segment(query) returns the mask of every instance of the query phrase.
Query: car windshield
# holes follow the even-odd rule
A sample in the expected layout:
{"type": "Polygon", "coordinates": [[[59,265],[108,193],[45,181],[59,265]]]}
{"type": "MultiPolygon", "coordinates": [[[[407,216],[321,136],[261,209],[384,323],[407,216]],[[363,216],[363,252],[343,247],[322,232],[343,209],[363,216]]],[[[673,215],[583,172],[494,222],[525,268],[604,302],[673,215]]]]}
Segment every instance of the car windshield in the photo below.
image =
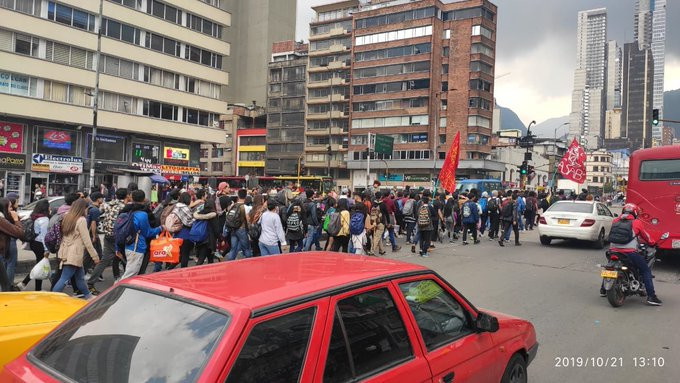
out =
{"type": "Polygon", "coordinates": [[[47,367],[77,382],[195,382],[229,323],[230,315],[187,302],[129,287],[119,286],[87,307],[40,343],[31,354],[47,367]]]}
{"type": "Polygon", "coordinates": [[[559,212],[582,213],[592,213],[593,209],[593,205],[589,203],[562,202],[558,202],[552,206],[546,211],[551,212],[559,212]]]}

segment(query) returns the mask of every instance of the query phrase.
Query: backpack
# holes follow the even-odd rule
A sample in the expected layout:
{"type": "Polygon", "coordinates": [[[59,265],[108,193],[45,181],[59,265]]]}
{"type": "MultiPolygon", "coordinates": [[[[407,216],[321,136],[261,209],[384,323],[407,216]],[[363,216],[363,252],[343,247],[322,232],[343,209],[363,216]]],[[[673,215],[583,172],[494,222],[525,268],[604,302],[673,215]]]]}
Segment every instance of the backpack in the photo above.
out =
{"type": "Polygon", "coordinates": [[[630,242],[635,238],[634,233],[632,228],[633,220],[624,219],[620,219],[612,224],[609,235],[609,242],[613,244],[626,244],[630,242]]]}
{"type": "Polygon", "coordinates": [[[230,210],[226,213],[225,225],[230,229],[236,230],[243,226],[243,221],[240,212],[242,204],[238,203],[234,203],[230,210]]]}
{"type": "Polygon", "coordinates": [[[286,207],[288,206],[287,199],[285,191],[285,189],[282,189],[277,193],[276,200],[280,206],[286,207]]]}
{"type": "Polygon", "coordinates": [[[335,212],[335,208],[331,207],[326,212],[323,225],[323,229],[324,231],[328,231],[329,221],[330,223],[331,215],[335,212]]]}
{"type": "Polygon", "coordinates": [[[139,233],[136,229],[134,223],[134,212],[125,212],[119,214],[114,226],[114,239],[116,248],[122,250],[128,245],[134,244],[139,234],[139,233]]]}
{"type": "Polygon", "coordinates": [[[207,240],[208,236],[208,220],[196,220],[193,224],[190,230],[189,235],[189,240],[197,244],[203,243],[207,240]]]}
{"type": "Polygon", "coordinates": [[[52,253],[58,253],[59,248],[63,238],[62,234],[61,225],[64,216],[60,214],[56,216],[54,222],[49,222],[52,224],[48,228],[45,238],[44,242],[46,246],[48,251],[52,253]]]}
{"type": "Polygon", "coordinates": [[[119,213],[123,206],[116,201],[111,201],[105,205],[106,207],[101,217],[99,231],[103,232],[107,238],[113,238],[114,234],[114,228],[115,222],[119,213]]]}
{"type": "Polygon", "coordinates": [[[33,219],[29,217],[29,218],[23,221],[22,223],[24,234],[23,236],[25,240],[25,242],[29,242],[35,240],[36,236],[34,229],[34,227],[35,223],[33,219]]]}
{"type": "Polygon", "coordinates": [[[260,238],[262,227],[261,229],[261,224],[259,221],[250,225],[249,226],[248,233],[251,239],[252,240],[256,240],[260,238]]]}
{"type": "Polygon", "coordinates": [[[418,210],[417,223],[419,228],[425,228],[430,226],[431,224],[431,220],[430,216],[429,205],[427,204],[423,204],[418,210]]]}
{"type": "Polygon", "coordinates": [[[405,216],[410,216],[413,214],[414,204],[414,200],[410,199],[404,204],[402,211],[405,216]]]}
{"type": "Polygon", "coordinates": [[[179,232],[183,227],[183,225],[180,219],[176,213],[172,212],[165,218],[164,224],[168,232],[172,234],[179,232]]]}
{"type": "Polygon", "coordinates": [[[375,225],[379,224],[382,220],[382,214],[379,207],[375,206],[371,208],[370,216],[373,223],[375,225]]]}
{"type": "Polygon", "coordinates": [[[502,208],[501,215],[503,217],[512,217],[513,215],[513,207],[514,203],[512,201],[508,201],[502,208]]]}
{"type": "Polygon", "coordinates": [[[526,204],[525,210],[528,212],[533,212],[535,211],[535,207],[533,198],[529,199],[527,199],[526,204]]]}
{"type": "MultiPolygon", "coordinates": [[[[164,206],[161,211],[158,222],[166,222],[168,216],[173,212],[175,205],[176,204],[169,204],[165,206],[164,206]]],[[[153,213],[156,214],[156,212],[153,213]]]]}
{"type": "Polygon", "coordinates": [[[360,235],[364,231],[365,227],[365,217],[363,213],[357,211],[352,214],[350,218],[350,234],[355,235],[360,235]]]}
{"type": "Polygon", "coordinates": [[[462,214],[464,218],[467,218],[471,216],[472,214],[471,209],[469,205],[469,202],[466,202],[463,206],[462,210],[462,214]]]}
{"type": "Polygon", "coordinates": [[[302,231],[302,222],[300,218],[300,212],[296,211],[293,211],[288,217],[286,221],[287,229],[287,231],[293,233],[297,233],[302,231]]]}
{"type": "Polygon", "coordinates": [[[498,210],[498,202],[497,198],[493,197],[489,199],[487,203],[487,212],[491,213],[492,212],[497,212],[498,210]]]}
{"type": "Polygon", "coordinates": [[[340,214],[340,212],[333,212],[330,216],[330,218],[327,231],[330,236],[337,236],[339,233],[341,229],[342,225],[340,214]]]}

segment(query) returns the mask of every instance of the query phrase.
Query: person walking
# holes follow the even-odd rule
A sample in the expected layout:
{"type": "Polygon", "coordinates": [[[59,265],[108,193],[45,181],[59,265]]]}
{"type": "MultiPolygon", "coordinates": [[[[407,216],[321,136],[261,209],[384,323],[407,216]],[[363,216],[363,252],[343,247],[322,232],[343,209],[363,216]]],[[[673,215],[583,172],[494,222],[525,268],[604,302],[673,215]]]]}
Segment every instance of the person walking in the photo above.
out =
{"type": "Polygon", "coordinates": [[[500,228],[500,201],[498,197],[498,191],[493,190],[486,204],[487,210],[487,214],[489,218],[490,223],[488,236],[490,241],[498,237],[500,228]]]}
{"type": "Polygon", "coordinates": [[[147,250],[147,244],[149,240],[156,237],[166,228],[163,224],[153,229],[149,222],[149,216],[145,202],[146,197],[144,191],[140,190],[135,190],[131,192],[132,203],[128,205],[129,207],[128,214],[133,214],[133,224],[137,237],[134,242],[126,246],[122,249],[117,248],[118,256],[121,257],[120,253],[124,252],[127,261],[125,270],[121,278],[121,280],[137,275],[140,271],[144,262],[144,256],[147,250]]]}
{"type": "Polygon", "coordinates": [[[504,247],[504,241],[509,241],[510,237],[510,230],[514,230],[515,244],[517,246],[522,246],[519,241],[518,212],[517,202],[518,196],[516,193],[512,193],[503,203],[501,210],[501,219],[503,223],[503,233],[499,240],[499,245],[504,247]]]}
{"type": "MultiPolygon", "coordinates": [[[[183,239],[182,245],[180,247],[180,268],[187,268],[191,253],[194,247],[194,243],[189,240],[189,234],[194,221],[193,215],[190,207],[191,201],[191,196],[187,191],[180,194],[179,199],[170,215],[166,219],[165,225],[169,227],[171,223],[167,220],[179,220],[181,223],[181,229],[174,233],[174,237],[183,239]]],[[[171,266],[171,268],[176,267],[176,264],[171,266]]]]}
{"type": "Polygon", "coordinates": [[[303,240],[305,237],[304,228],[303,209],[300,200],[294,200],[291,204],[288,210],[286,225],[286,238],[290,246],[290,252],[301,252],[303,249],[303,240]]]}
{"type": "Polygon", "coordinates": [[[480,216],[480,221],[479,234],[482,238],[487,227],[488,219],[488,211],[487,206],[489,197],[488,192],[484,191],[478,201],[479,206],[481,211],[480,216]]]}
{"type": "Polygon", "coordinates": [[[10,247],[12,239],[23,239],[24,234],[22,225],[16,212],[10,210],[10,201],[5,198],[0,198],[0,257],[2,257],[2,262],[0,262],[0,287],[1,291],[10,291],[13,281],[10,280],[6,269],[6,262],[10,256],[10,247]]]}
{"type": "Polygon", "coordinates": [[[252,252],[254,256],[261,256],[260,249],[258,243],[259,238],[257,233],[252,230],[252,226],[254,225],[257,227],[260,218],[267,208],[264,202],[263,194],[256,193],[253,198],[252,206],[249,212],[247,213],[251,228],[249,231],[249,235],[252,252]]]}
{"type": "MultiPolygon", "coordinates": [[[[29,247],[34,254],[36,259],[36,264],[44,258],[48,258],[50,253],[49,252],[44,244],[44,239],[47,232],[50,211],[49,207],[49,203],[47,199],[42,199],[37,202],[29,218],[32,222],[34,237],[29,243],[29,247]]],[[[26,285],[30,282],[30,274],[29,274],[16,286],[21,290],[25,289],[26,285]]],[[[42,280],[35,280],[35,291],[42,291],[42,280]]],[[[12,277],[10,281],[14,278],[12,277]]]]}
{"type": "Polygon", "coordinates": [[[261,256],[275,255],[280,254],[287,246],[286,236],[284,232],[282,223],[278,211],[277,213],[278,204],[275,199],[270,198],[267,202],[266,206],[266,210],[261,216],[259,220],[261,228],[261,233],[258,242],[261,256]]]}
{"type": "Polygon", "coordinates": [[[333,237],[333,244],[332,251],[337,252],[341,251],[348,254],[349,248],[350,232],[349,228],[350,220],[350,215],[348,207],[348,198],[340,198],[337,204],[337,212],[339,213],[340,221],[340,230],[338,234],[333,237]]]}
{"type": "Polygon", "coordinates": [[[403,216],[403,220],[406,227],[406,242],[409,244],[414,244],[415,228],[416,223],[415,214],[415,210],[416,202],[415,198],[417,194],[415,191],[411,191],[408,195],[408,199],[404,203],[402,211],[403,216]]]}
{"type": "Polygon", "coordinates": [[[327,235],[327,240],[324,247],[324,251],[332,250],[333,241],[333,237],[328,233],[328,225],[330,221],[331,216],[336,212],[336,199],[332,197],[328,196],[325,203],[326,207],[324,222],[323,226],[323,230],[327,232],[328,236],[327,235]]]}
{"type": "Polygon", "coordinates": [[[385,253],[383,237],[385,229],[384,217],[379,205],[378,200],[373,205],[370,212],[370,225],[372,228],[371,255],[384,255],[385,253]]]}
{"type": "MultiPolygon", "coordinates": [[[[16,267],[18,260],[18,254],[17,239],[13,237],[10,240],[7,255],[4,259],[4,261],[8,279],[10,282],[10,288],[12,288],[11,284],[13,283],[15,276],[16,271],[16,267]]],[[[6,196],[10,203],[9,208],[10,216],[12,216],[12,213],[18,214],[19,207],[18,202],[19,197],[18,193],[14,192],[9,192],[6,196]]]]}
{"type": "Polygon", "coordinates": [[[84,299],[89,300],[93,298],[85,283],[83,265],[84,252],[86,250],[96,266],[100,261],[97,252],[92,243],[87,225],[86,217],[88,204],[84,199],[79,199],[73,203],[68,213],[66,213],[61,224],[62,236],[62,241],[57,256],[60,260],[61,275],[53,289],[54,292],[62,292],[68,280],[75,276],[75,280],[77,287],[83,294],[84,299]]]}
{"type": "Polygon", "coordinates": [[[526,200],[525,214],[526,222],[526,226],[527,230],[533,230],[534,228],[536,215],[538,211],[538,202],[535,191],[530,191],[526,200]]]}
{"type": "Polygon", "coordinates": [[[352,249],[353,249],[352,254],[362,255],[366,254],[365,250],[367,242],[367,227],[370,227],[370,218],[368,214],[368,209],[364,203],[355,203],[350,218],[350,229],[352,249]]]}
{"type": "Polygon", "coordinates": [[[217,217],[216,206],[215,200],[211,198],[205,201],[201,210],[193,213],[194,222],[194,226],[197,221],[206,221],[207,225],[206,229],[207,235],[204,241],[196,244],[197,265],[202,265],[207,258],[208,263],[213,263],[215,258],[216,244],[221,231],[217,217]]]}
{"type": "Polygon", "coordinates": [[[450,243],[454,243],[456,239],[454,233],[455,220],[454,211],[454,206],[457,202],[454,197],[448,196],[444,205],[443,213],[445,226],[450,243]]]}
{"type": "Polygon", "coordinates": [[[479,210],[477,203],[477,197],[475,193],[470,193],[468,201],[463,204],[462,211],[462,218],[463,230],[462,245],[468,245],[467,239],[468,231],[472,233],[474,244],[479,244],[479,241],[477,237],[477,225],[480,219],[479,210]]]}
{"type": "Polygon", "coordinates": [[[319,212],[317,208],[317,205],[313,198],[315,193],[312,189],[305,190],[306,198],[304,202],[304,209],[306,228],[306,234],[304,238],[303,245],[304,251],[310,251],[313,243],[320,223],[319,212]]]}
{"type": "Polygon", "coordinates": [[[252,257],[252,251],[250,244],[248,233],[249,225],[246,212],[245,200],[247,196],[247,192],[244,188],[237,191],[238,198],[237,201],[231,204],[226,214],[225,225],[229,230],[229,235],[231,243],[231,248],[228,256],[228,260],[231,261],[235,260],[240,250],[243,252],[244,257],[248,258],[252,257]]]}
{"type": "Polygon", "coordinates": [[[116,189],[115,199],[106,203],[101,206],[101,227],[104,234],[104,239],[102,249],[102,257],[100,263],[96,265],[91,274],[86,277],[90,291],[96,293],[95,285],[107,267],[112,264],[112,272],[114,280],[118,280],[120,277],[119,265],[121,261],[116,255],[114,231],[115,223],[121,211],[130,200],[130,196],[126,188],[116,189]]]}
{"type": "Polygon", "coordinates": [[[434,208],[430,202],[430,192],[426,190],[423,194],[417,212],[417,223],[419,232],[420,248],[420,257],[429,257],[428,252],[430,248],[430,241],[432,237],[432,232],[434,229],[433,222],[433,218],[436,213],[434,208]]]}

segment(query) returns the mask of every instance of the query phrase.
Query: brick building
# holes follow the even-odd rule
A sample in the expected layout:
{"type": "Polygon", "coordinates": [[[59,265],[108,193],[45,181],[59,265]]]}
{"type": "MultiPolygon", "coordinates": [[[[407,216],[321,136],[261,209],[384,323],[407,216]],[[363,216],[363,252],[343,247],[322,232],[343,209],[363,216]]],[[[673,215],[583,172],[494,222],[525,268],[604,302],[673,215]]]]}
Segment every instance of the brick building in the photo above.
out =
{"type": "Polygon", "coordinates": [[[367,181],[366,172],[368,133],[394,136],[394,152],[390,155],[372,155],[370,182],[376,179],[397,185],[431,185],[433,175],[436,177],[457,132],[461,133],[461,159],[458,176],[481,177],[504,170],[503,164],[490,160],[491,147],[497,6],[485,0],[469,0],[452,3],[443,3],[437,0],[405,1],[398,0],[363,3],[352,14],[352,52],[348,167],[352,173],[352,183],[355,188],[365,186],[367,181]]]}

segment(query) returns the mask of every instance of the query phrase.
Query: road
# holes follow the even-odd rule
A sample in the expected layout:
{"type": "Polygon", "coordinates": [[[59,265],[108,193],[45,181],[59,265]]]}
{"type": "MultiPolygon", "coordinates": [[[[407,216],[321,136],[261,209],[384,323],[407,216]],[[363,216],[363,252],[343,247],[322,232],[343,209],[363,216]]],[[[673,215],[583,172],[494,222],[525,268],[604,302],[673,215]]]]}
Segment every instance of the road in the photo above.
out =
{"type": "MultiPolygon", "coordinates": [[[[680,317],[680,262],[666,259],[656,265],[654,272],[657,293],[664,303],[662,307],[646,306],[642,298],[636,297],[628,299],[623,307],[614,309],[598,293],[600,282],[598,264],[604,261],[604,251],[592,249],[588,244],[558,241],[549,247],[541,246],[538,240],[538,234],[535,230],[521,233],[522,247],[516,247],[511,244],[501,249],[497,243],[484,238],[480,245],[439,244],[428,259],[415,256],[406,246],[397,254],[388,252],[389,257],[430,267],[441,274],[478,307],[506,313],[531,320],[535,326],[540,344],[538,355],[529,369],[530,382],[631,382],[635,381],[658,382],[677,382],[680,374],[680,332],[672,329],[680,317]],[[556,358],[573,358],[588,358],[589,367],[556,367],[556,358]],[[663,358],[664,366],[634,367],[635,357],[652,358],[663,358]],[[593,367],[591,358],[616,358],[617,367],[593,367]]],[[[100,291],[111,285],[111,273],[109,269],[105,273],[106,281],[98,284],[100,291]]]]}

